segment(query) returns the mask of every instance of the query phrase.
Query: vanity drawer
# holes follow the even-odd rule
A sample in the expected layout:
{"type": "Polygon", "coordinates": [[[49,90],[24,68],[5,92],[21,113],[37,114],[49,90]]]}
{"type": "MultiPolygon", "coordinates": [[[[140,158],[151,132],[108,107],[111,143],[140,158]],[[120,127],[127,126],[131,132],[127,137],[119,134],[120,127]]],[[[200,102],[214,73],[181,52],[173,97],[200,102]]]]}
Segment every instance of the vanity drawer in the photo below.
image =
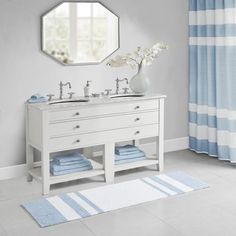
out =
{"type": "Polygon", "coordinates": [[[159,128],[158,124],[154,124],[152,125],[148,125],[137,127],[113,130],[93,133],[91,133],[80,135],[74,135],[65,137],[51,138],[49,141],[49,147],[50,151],[54,152],[64,150],[74,149],[88,146],[101,145],[107,142],[118,142],[138,139],[143,138],[151,137],[154,136],[158,136],[159,132],[158,128],[159,128]]]}
{"type": "Polygon", "coordinates": [[[77,120],[81,118],[92,117],[102,116],[105,115],[116,114],[134,112],[149,110],[157,110],[159,106],[159,100],[155,100],[151,99],[153,100],[138,101],[132,102],[124,102],[101,105],[93,105],[84,107],[78,105],[78,108],[74,108],[69,110],[53,111],[50,112],[50,122],[58,122],[66,120],[77,120]]]}
{"type": "Polygon", "coordinates": [[[136,114],[131,114],[120,116],[103,117],[94,119],[82,120],[74,121],[59,123],[53,123],[49,125],[49,136],[52,137],[65,135],[85,133],[102,131],[122,128],[136,126],[151,124],[157,124],[158,122],[158,117],[159,111],[154,111],[150,112],[144,112],[136,114]]]}

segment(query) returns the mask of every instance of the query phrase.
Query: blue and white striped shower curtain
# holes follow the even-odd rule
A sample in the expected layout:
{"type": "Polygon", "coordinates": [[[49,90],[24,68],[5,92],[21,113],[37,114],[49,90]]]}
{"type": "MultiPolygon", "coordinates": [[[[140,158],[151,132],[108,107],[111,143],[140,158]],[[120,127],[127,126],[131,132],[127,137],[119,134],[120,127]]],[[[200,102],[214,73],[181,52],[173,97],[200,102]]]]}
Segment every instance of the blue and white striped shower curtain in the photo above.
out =
{"type": "Polygon", "coordinates": [[[212,156],[216,156],[221,160],[227,160],[236,163],[236,0],[189,0],[189,58],[190,62],[189,77],[189,125],[190,149],[200,153],[206,153],[212,156]]]}

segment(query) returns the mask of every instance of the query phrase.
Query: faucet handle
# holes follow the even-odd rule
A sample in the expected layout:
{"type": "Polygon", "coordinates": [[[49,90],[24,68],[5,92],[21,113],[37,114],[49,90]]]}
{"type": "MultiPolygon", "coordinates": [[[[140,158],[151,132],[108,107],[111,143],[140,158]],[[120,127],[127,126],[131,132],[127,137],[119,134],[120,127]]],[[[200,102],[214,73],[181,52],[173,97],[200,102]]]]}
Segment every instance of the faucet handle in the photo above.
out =
{"type": "Polygon", "coordinates": [[[109,93],[113,90],[111,89],[105,89],[105,90],[107,96],[111,94],[109,93]]]}
{"type": "Polygon", "coordinates": [[[51,101],[53,96],[56,96],[53,94],[48,94],[47,97],[48,97],[48,101],[51,101]]]}
{"type": "Polygon", "coordinates": [[[69,99],[73,99],[72,98],[75,93],[73,92],[69,92],[68,95],[69,95],[69,99]]]}
{"type": "Polygon", "coordinates": [[[129,89],[130,88],[124,87],[126,88],[121,88],[124,90],[124,94],[127,94],[129,89]]]}

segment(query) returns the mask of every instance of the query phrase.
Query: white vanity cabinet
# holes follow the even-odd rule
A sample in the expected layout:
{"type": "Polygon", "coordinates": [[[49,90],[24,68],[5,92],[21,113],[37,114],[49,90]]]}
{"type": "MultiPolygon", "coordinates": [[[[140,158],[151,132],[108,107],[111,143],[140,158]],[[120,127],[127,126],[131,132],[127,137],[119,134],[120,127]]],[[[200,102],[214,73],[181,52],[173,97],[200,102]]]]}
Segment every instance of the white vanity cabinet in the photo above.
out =
{"type": "Polygon", "coordinates": [[[34,178],[42,183],[43,189],[43,194],[49,194],[50,185],[62,182],[99,175],[105,175],[106,182],[110,183],[114,181],[114,172],[123,170],[156,164],[160,172],[163,168],[163,138],[164,116],[164,102],[165,96],[161,95],[149,96],[130,98],[94,98],[85,103],[78,103],[56,104],[52,105],[45,103],[26,105],[26,152],[28,172],[28,180],[30,181],[34,178]],[[50,153],[96,146],[97,145],[103,145],[103,165],[92,160],[93,170],[86,171],[60,176],[54,176],[50,175],[50,153]],[[117,142],[137,140],[150,137],[156,137],[157,151],[156,155],[150,157],[146,160],[118,165],[114,165],[114,149],[117,142]],[[40,166],[35,167],[33,158],[34,148],[40,151],[42,160],[40,166]]]}

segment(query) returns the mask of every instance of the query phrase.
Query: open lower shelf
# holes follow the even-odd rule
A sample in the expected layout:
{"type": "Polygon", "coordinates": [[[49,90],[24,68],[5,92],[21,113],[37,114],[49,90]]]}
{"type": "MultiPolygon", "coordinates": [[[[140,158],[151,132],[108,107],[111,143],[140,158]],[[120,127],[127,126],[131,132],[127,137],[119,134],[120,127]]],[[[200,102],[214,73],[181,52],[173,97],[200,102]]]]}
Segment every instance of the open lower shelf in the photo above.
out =
{"type": "MultiPolygon", "coordinates": [[[[69,174],[58,176],[56,176],[50,175],[50,184],[54,184],[64,182],[70,181],[78,179],[85,178],[93,177],[98,175],[102,175],[105,173],[103,169],[102,165],[92,160],[90,160],[92,164],[93,168],[92,170],[83,171],[69,174]]],[[[41,171],[41,167],[37,167],[30,170],[29,169],[29,174],[32,175],[33,178],[41,182],[42,182],[41,171]]]]}
{"type": "Polygon", "coordinates": [[[115,172],[131,169],[142,167],[145,167],[146,166],[158,164],[158,160],[156,156],[147,156],[149,157],[145,160],[137,161],[123,164],[115,165],[115,172]]]}

